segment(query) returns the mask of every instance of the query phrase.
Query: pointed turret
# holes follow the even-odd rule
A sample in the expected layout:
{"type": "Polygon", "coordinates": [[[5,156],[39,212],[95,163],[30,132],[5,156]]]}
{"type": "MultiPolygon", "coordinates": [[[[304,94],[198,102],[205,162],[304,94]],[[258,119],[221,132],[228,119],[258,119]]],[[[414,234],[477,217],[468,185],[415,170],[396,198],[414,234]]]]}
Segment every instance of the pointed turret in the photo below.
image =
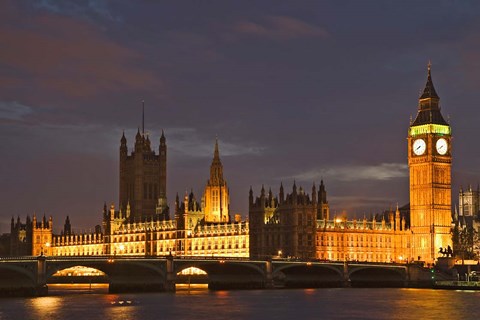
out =
{"type": "Polygon", "coordinates": [[[427,81],[424,89],[422,94],[419,99],[418,113],[414,121],[411,126],[416,126],[426,124],[433,124],[448,125],[444,119],[440,111],[439,102],[440,99],[434,87],[431,74],[431,65],[429,62],[428,66],[427,77],[427,81]]]}
{"type": "Polygon", "coordinates": [[[70,221],[69,216],[67,216],[65,221],[64,228],[64,235],[71,235],[71,225],[70,221]]]}
{"type": "Polygon", "coordinates": [[[318,195],[318,199],[319,203],[324,204],[328,203],[327,198],[327,196],[325,186],[322,178],[321,183],[319,189],[318,195]]]}
{"type": "Polygon", "coordinates": [[[163,143],[164,144],[166,139],[165,138],[164,131],[162,128],[162,133],[160,139],[160,143],[162,144],[163,143]]]}
{"type": "Polygon", "coordinates": [[[144,143],[144,140],[140,132],[140,130],[138,127],[137,133],[135,137],[135,152],[138,153],[142,151],[144,143]]]}
{"type": "Polygon", "coordinates": [[[214,159],[218,159],[219,161],[219,151],[218,142],[218,138],[216,138],[215,145],[214,155],[214,159]]]}
{"type": "Polygon", "coordinates": [[[398,202],[397,205],[395,215],[395,229],[396,231],[400,231],[401,227],[400,229],[400,220],[401,222],[400,211],[398,206],[398,202]]]}
{"type": "Polygon", "coordinates": [[[126,217],[127,221],[130,220],[131,210],[130,201],[127,202],[126,213],[126,217]]]}
{"type": "Polygon", "coordinates": [[[268,203],[270,207],[273,207],[272,202],[273,204],[273,194],[271,188],[269,188],[268,199],[268,203]]]}
{"type": "Polygon", "coordinates": [[[160,178],[160,182],[158,198],[158,204],[157,206],[158,212],[156,213],[161,214],[161,220],[167,220],[169,216],[169,212],[166,188],[167,190],[167,152],[166,139],[164,134],[164,130],[162,128],[162,133],[160,139],[159,154],[160,178]]]}
{"type": "Polygon", "coordinates": [[[317,195],[315,182],[314,181],[312,188],[312,203],[315,204],[317,203],[317,195]]]}
{"type": "Polygon", "coordinates": [[[135,136],[136,141],[140,141],[142,140],[142,136],[140,132],[140,130],[141,129],[137,128],[137,132],[136,137],[135,136]]]}
{"type": "Polygon", "coordinates": [[[148,133],[146,136],[145,143],[146,149],[149,151],[151,151],[151,144],[148,133]]]}
{"type": "Polygon", "coordinates": [[[429,61],[427,68],[427,80],[423,93],[420,98],[421,99],[425,99],[430,98],[439,99],[439,97],[435,90],[432,79],[431,74],[431,64],[429,61]]]}
{"type": "Polygon", "coordinates": [[[178,210],[180,205],[178,192],[177,191],[175,201],[175,205],[176,211],[178,210]]]}
{"type": "Polygon", "coordinates": [[[122,175],[122,171],[125,170],[125,163],[127,158],[128,152],[127,141],[124,133],[123,131],[121,139],[120,152],[120,175],[122,175]]]}
{"type": "Polygon", "coordinates": [[[252,206],[253,204],[253,193],[252,186],[250,186],[249,195],[249,205],[252,206]]]}
{"type": "Polygon", "coordinates": [[[279,199],[280,203],[283,203],[285,198],[284,195],[284,191],[283,182],[281,182],[281,184],[279,194],[279,199]]]}

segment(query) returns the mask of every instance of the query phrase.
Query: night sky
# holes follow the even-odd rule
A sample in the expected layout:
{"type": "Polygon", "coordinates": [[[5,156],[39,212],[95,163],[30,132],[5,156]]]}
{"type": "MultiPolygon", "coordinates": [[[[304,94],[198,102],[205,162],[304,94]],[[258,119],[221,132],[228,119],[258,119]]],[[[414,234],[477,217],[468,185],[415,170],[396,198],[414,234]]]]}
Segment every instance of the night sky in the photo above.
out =
{"type": "Polygon", "coordinates": [[[258,196],[263,183],[277,193],[281,181],[290,193],[294,179],[310,193],[313,182],[325,181],[332,213],[361,217],[408,202],[407,134],[410,118],[416,114],[419,94],[425,85],[428,60],[432,61],[432,76],[444,117],[450,119],[453,133],[453,173],[452,202],[457,203],[459,186],[477,185],[480,180],[479,120],[480,116],[480,1],[119,1],[4,1],[0,6],[0,232],[9,232],[10,216],[52,215],[57,233],[69,214],[74,230],[89,229],[100,223],[103,202],[118,204],[118,166],[120,138],[124,129],[129,149],[133,148],[134,136],[141,123],[141,99],[145,100],[145,126],[157,152],[161,130],[165,130],[168,149],[168,199],[172,208],[176,192],[181,195],[193,188],[198,200],[208,179],[216,135],[219,139],[220,153],[231,194],[231,211],[248,216],[248,190],[251,185],[258,196]]]}

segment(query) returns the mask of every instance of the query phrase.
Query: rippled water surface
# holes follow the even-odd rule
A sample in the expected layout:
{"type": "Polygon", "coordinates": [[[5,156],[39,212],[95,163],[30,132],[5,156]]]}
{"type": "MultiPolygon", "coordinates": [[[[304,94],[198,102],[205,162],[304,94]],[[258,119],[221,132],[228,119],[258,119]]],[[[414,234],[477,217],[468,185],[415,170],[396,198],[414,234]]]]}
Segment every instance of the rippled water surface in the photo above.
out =
{"type": "Polygon", "coordinates": [[[91,288],[87,285],[72,285],[68,286],[50,286],[50,295],[46,297],[32,298],[12,298],[0,299],[0,319],[187,319],[407,319],[480,319],[480,291],[458,291],[415,289],[318,289],[230,291],[209,291],[202,287],[189,290],[182,288],[175,293],[123,294],[107,294],[105,285],[95,285],[91,288]]]}

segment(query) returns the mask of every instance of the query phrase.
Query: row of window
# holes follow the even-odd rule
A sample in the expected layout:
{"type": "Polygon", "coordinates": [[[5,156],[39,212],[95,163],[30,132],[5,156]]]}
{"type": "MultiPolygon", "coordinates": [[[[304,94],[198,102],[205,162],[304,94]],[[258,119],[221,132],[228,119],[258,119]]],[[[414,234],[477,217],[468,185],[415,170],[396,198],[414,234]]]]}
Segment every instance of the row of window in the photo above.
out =
{"type": "Polygon", "coordinates": [[[391,262],[392,260],[390,254],[386,254],[364,253],[343,253],[331,252],[325,253],[327,252],[317,253],[317,258],[324,260],[341,261],[345,260],[354,261],[382,262],[391,262]]]}

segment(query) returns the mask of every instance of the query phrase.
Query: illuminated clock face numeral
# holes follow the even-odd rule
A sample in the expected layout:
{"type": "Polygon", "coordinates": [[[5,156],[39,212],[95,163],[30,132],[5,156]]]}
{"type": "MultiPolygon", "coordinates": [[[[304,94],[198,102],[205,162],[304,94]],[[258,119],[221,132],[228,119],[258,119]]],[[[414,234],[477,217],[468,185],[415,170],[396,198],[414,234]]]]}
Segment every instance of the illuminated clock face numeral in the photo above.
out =
{"type": "Polygon", "coordinates": [[[443,138],[441,138],[437,140],[436,145],[436,149],[439,155],[444,155],[447,153],[448,149],[448,145],[447,141],[443,138]]]}
{"type": "Polygon", "coordinates": [[[418,139],[414,141],[413,146],[413,152],[417,155],[421,155],[425,153],[426,149],[426,144],[424,140],[422,139],[418,139]]]}

